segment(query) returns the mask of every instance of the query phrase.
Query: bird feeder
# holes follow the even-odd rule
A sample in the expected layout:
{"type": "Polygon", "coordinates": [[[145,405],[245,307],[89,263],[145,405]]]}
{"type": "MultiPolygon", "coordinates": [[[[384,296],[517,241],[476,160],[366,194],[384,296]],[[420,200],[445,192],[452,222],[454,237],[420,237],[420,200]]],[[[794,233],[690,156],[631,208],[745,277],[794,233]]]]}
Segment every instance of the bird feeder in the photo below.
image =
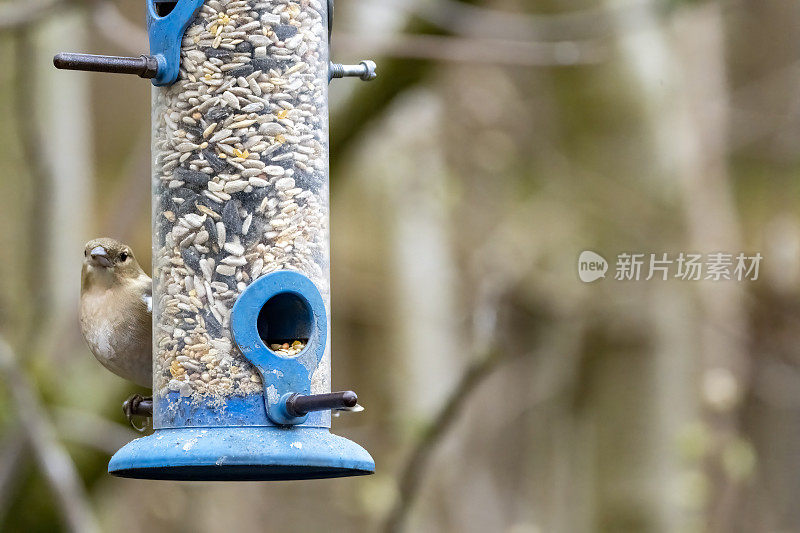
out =
{"type": "Polygon", "coordinates": [[[152,80],[153,348],[153,434],[130,442],[112,457],[108,472],[122,477],[191,480],[262,480],[323,478],[373,473],[375,464],[363,447],[330,433],[331,410],[353,408],[357,398],[351,391],[331,393],[330,318],[328,118],[328,83],[333,77],[356,76],[366,80],[374,78],[374,62],[337,66],[328,61],[332,4],[316,0],[146,0],[150,54],[135,58],[59,53],[53,61],[58,68],[135,74],[152,80]]]}

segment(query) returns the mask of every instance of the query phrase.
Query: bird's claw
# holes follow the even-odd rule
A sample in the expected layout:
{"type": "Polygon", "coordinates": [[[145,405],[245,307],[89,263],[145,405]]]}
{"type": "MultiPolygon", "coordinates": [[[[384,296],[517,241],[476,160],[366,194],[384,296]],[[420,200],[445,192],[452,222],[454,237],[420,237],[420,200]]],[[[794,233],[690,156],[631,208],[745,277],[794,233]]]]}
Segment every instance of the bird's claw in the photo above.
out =
{"type": "Polygon", "coordinates": [[[141,433],[145,431],[147,427],[147,418],[152,416],[152,397],[146,398],[139,394],[134,394],[127,399],[123,404],[123,412],[130,425],[137,431],[141,433]],[[142,426],[138,426],[135,422],[134,417],[145,417],[145,422],[142,426]],[[146,407],[149,402],[149,409],[146,407]]]}

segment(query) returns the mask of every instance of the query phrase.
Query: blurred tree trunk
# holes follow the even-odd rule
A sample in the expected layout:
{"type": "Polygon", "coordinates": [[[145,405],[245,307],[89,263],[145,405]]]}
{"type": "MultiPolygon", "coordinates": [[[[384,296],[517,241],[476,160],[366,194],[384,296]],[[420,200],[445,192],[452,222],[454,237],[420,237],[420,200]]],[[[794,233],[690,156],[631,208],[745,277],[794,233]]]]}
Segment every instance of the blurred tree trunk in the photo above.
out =
{"type": "MultiPolygon", "coordinates": [[[[63,377],[64,368],[69,366],[64,331],[75,330],[74,321],[67,330],[65,320],[76,318],[77,294],[82,243],[88,218],[85,214],[89,203],[91,140],[86,127],[89,122],[87,77],[57,79],[51,62],[55,46],[83,49],[86,22],[84,13],[72,11],[45,22],[36,20],[15,30],[15,43],[12,82],[15,88],[13,108],[17,130],[13,137],[19,145],[21,171],[15,185],[16,202],[25,204],[15,216],[5,218],[13,242],[11,246],[14,268],[5,273],[13,288],[7,292],[4,304],[14,310],[14,327],[9,336],[18,348],[15,352],[3,345],[3,371],[13,393],[11,410],[24,430],[29,445],[19,451],[23,456],[33,450],[40,478],[21,485],[22,494],[12,495],[21,503],[5,519],[10,530],[54,529],[59,521],[68,531],[98,531],[87,495],[75,464],[61,444],[34,383],[63,377]],[[42,490],[40,479],[48,483],[54,505],[42,513],[34,494],[42,490]]],[[[69,382],[61,381],[53,396],[62,397],[69,393],[69,382]]]]}
{"type": "MultiPolygon", "coordinates": [[[[704,253],[723,252],[734,254],[742,250],[738,222],[727,172],[728,104],[724,46],[724,29],[720,3],[711,2],[679,7],[663,21],[656,15],[661,4],[653,2],[651,16],[641,24],[645,29],[620,36],[621,49],[641,93],[653,146],[653,155],[665,182],[662,192],[670,197],[677,192],[682,203],[690,250],[704,253]]],[[[692,350],[662,350],[658,358],[661,370],[655,378],[656,389],[670,392],[659,396],[656,410],[663,425],[657,431],[662,438],[674,440],[677,431],[687,432],[693,419],[702,419],[701,433],[710,435],[712,441],[688,471],[678,468],[677,445],[654,448],[654,460],[661,463],[656,501],[660,502],[661,527],[667,531],[685,528],[691,514],[682,516],[682,511],[704,512],[704,519],[696,514],[690,523],[710,531],[731,531],[738,499],[736,482],[725,469],[723,459],[731,448],[741,444],[738,433],[737,410],[748,375],[746,318],[743,306],[741,284],[706,281],[698,285],[701,307],[693,312],[697,318],[697,364],[701,371],[701,384],[689,380],[692,350]],[[687,479],[695,479],[700,492],[694,491],[695,500],[679,502],[670,497],[676,487],[680,487],[682,473],[685,492],[687,479]],[[702,405],[684,399],[699,395],[703,401],[702,405]]],[[[663,342],[674,344],[676,338],[662,337],[663,342]]],[[[662,297],[653,305],[662,305],[662,297]]]]}
{"type": "Polygon", "coordinates": [[[451,247],[449,210],[446,202],[449,186],[442,153],[430,149],[440,143],[441,103],[433,92],[419,90],[408,93],[395,104],[397,120],[390,121],[401,146],[393,146],[408,156],[396,162],[383,177],[391,215],[393,264],[392,273],[395,311],[397,316],[396,349],[405,367],[403,385],[399,390],[405,401],[403,414],[411,420],[428,420],[444,401],[448,392],[469,360],[465,355],[460,329],[463,311],[456,301],[457,273],[453,260],[451,247]],[[423,138],[417,134],[422,130],[428,132],[423,138]]]}
{"type": "MultiPolygon", "coordinates": [[[[725,62],[724,29],[721,2],[710,2],[680,11],[676,17],[675,39],[677,55],[684,77],[680,86],[679,113],[685,117],[687,127],[679,133],[692,148],[679,155],[680,174],[690,242],[695,248],[709,252],[722,251],[735,254],[743,249],[737,212],[728,173],[728,119],[729,101],[725,62]]],[[[750,371],[749,353],[750,335],[742,283],[706,282],[700,288],[702,329],[700,333],[702,396],[705,422],[712,438],[704,462],[709,491],[705,507],[705,521],[708,532],[731,532],[741,517],[739,511],[743,502],[743,484],[749,476],[751,447],[740,435],[739,418],[743,396],[749,385],[750,371]]]]}
{"type": "Polygon", "coordinates": [[[51,65],[54,53],[65,50],[83,50],[87,48],[87,17],[83,10],[74,10],[68,14],[54,18],[42,26],[37,33],[37,58],[35,67],[40,81],[36,89],[38,128],[47,136],[41,153],[52,175],[52,187],[49,196],[46,242],[39,243],[40,259],[46,266],[46,278],[41,281],[49,286],[48,319],[48,331],[52,333],[42,339],[44,352],[57,358],[51,364],[63,364],[68,353],[54,348],[64,343],[64,337],[77,335],[76,320],[83,244],[88,240],[91,226],[93,198],[92,139],[90,76],[85,73],[58,71],[51,65]]]}
{"type": "MultiPolygon", "coordinates": [[[[641,380],[645,385],[639,396],[646,400],[647,408],[638,411],[643,427],[639,446],[643,448],[641,470],[652,472],[649,476],[640,479],[640,494],[644,497],[652,519],[646,529],[654,531],[686,531],[690,522],[685,503],[674,495],[683,492],[687,477],[680,453],[677,436],[688,427],[699,414],[693,400],[696,389],[690,378],[696,352],[687,332],[692,330],[691,323],[670,323],[669,318],[674,312],[679,316],[692,311],[685,303],[689,294],[682,286],[671,289],[648,291],[648,318],[654,333],[653,346],[642,369],[641,380]],[[642,392],[649,389],[652,395],[642,392]]],[[[657,0],[648,1],[646,8],[632,12],[639,19],[633,24],[615,24],[617,43],[632,83],[632,95],[639,105],[643,114],[645,130],[649,138],[649,159],[655,162],[655,173],[641,168],[641,178],[652,182],[639,185],[661,201],[674,202],[683,169],[675,168],[675,161],[681,159],[680,152],[690,141],[682,142],[686,133],[680,114],[675,113],[675,100],[679,95],[681,80],[675,78],[680,74],[669,29],[669,20],[663,18],[663,3],[657,0]]],[[[622,484],[632,473],[611,470],[601,477],[612,479],[605,487],[615,493],[615,478],[622,484]]],[[[645,253],[660,253],[665,243],[651,242],[645,253]]],[[[606,0],[605,5],[611,8],[627,5],[619,0],[606,0]]],[[[598,509],[598,516],[606,515],[602,509],[598,509]]],[[[600,495],[597,502],[603,502],[606,498],[600,495]]]]}

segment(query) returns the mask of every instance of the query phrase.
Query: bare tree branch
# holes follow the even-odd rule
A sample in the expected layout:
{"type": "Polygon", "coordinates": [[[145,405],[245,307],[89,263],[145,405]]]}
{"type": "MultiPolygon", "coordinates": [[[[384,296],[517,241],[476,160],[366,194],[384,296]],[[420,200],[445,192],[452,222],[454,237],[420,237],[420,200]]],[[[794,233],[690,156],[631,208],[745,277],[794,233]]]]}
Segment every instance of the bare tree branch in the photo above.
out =
{"type": "MultiPolygon", "coordinates": [[[[650,11],[650,2],[640,0],[632,0],[628,2],[618,2],[613,5],[606,4],[590,8],[551,14],[537,14],[521,12],[509,12],[456,0],[437,0],[433,2],[389,2],[382,5],[393,10],[405,10],[446,32],[458,35],[483,38],[501,38],[527,40],[533,38],[546,41],[598,39],[611,37],[619,31],[639,31],[654,23],[658,23],[658,19],[644,20],[643,15],[650,11]]],[[[726,2],[724,7],[729,7],[736,2],[726,2]]],[[[666,5],[663,14],[668,10],[666,5]]]]}
{"type": "Polygon", "coordinates": [[[397,1],[385,3],[384,6],[395,11],[406,11],[446,32],[458,35],[485,38],[496,38],[556,40],[571,39],[578,40],[611,36],[617,21],[624,20],[629,28],[635,28],[639,13],[647,9],[647,3],[637,0],[612,7],[604,6],[552,14],[536,14],[521,12],[509,12],[456,0],[438,0],[434,2],[415,2],[409,3],[397,1]]]}
{"type": "MultiPolygon", "coordinates": [[[[29,181],[31,190],[30,211],[27,230],[27,258],[25,265],[28,289],[31,295],[31,312],[28,329],[40,328],[47,322],[50,298],[48,287],[49,272],[48,263],[44,258],[49,248],[49,234],[53,185],[52,172],[41,152],[43,141],[36,117],[38,106],[36,100],[36,91],[37,81],[35,73],[36,57],[36,47],[30,27],[22,27],[16,31],[15,70],[15,102],[14,109],[20,147],[29,173],[29,181]]],[[[21,337],[25,339],[42,338],[28,333],[21,337]]],[[[36,343],[28,344],[32,351],[36,343]]]]}
{"type": "Polygon", "coordinates": [[[14,428],[4,437],[0,451],[0,525],[2,525],[14,491],[20,480],[18,479],[19,472],[24,463],[27,456],[25,446],[25,437],[23,433],[19,428],[14,428]]]}
{"type": "Polygon", "coordinates": [[[444,61],[520,66],[562,66],[598,63],[606,57],[604,46],[599,43],[591,41],[581,42],[576,41],[542,42],[517,40],[457,37],[440,35],[402,34],[382,36],[376,38],[352,34],[335,33],[333,37],[337,44],[337,48],[345,51],[348,55],[366,49],[376,56],[435,60],[444,61]]]}
{"type": "Polygon", "coordinates": [[[42,472],[49,482],[69,529],[75,533],[92,533],[100,531],[90,506],[83,484],[73,461],[56,437],[56,433],[36,393],[33,385],[23,371],[19,368],[15,355],[5,339],[0,338],[0,371],[13,400],[18,419],[37,460],[42,472]]]}
{"type": "Polygon", "coordinates": [[[451,429],[466,405],[470,396],[494,370],[505,354],[502,350],[492,349],[468,367],[441,409],[431,421],[401,470],[403,471],[399,484],[399,494],[394,506],[390,512],[383,528],[386,533],[398,533],[402,530],[409,512],[414,503],[429,462],[438,445],[451,429]]]}

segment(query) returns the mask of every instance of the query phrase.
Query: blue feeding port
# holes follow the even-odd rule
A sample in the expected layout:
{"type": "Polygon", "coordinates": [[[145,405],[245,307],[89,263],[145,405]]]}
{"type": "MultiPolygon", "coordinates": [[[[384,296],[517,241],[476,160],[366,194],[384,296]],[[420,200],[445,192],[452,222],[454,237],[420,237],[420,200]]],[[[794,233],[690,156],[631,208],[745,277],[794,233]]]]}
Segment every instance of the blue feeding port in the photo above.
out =
{"type": "Polygon", "coordinates": [[[311,336],[314,325],[314,316],[306,300],[300,295],[289,292],[285,292],[277,294],[268,300],[260,310],[257,321],[259,337],[268,345],[277,343],[282,344],[285,340],[301,339],[307,342],[311,336]]]}
{"type": "Polygon", "coordinates": [[[261,277],[249,286],[238,299],[231,314],[231,327],[237,346],[262,375],[265,393],[231,397],[223,404],[212,398],[202,401],[186,400],[174,392],[156,400],[154,417],[156,428],[154,434],[132,441],[114,455],[109,465],[109,473],[123,477],[176,480],[279,480],[325,478],[370,474],[374,472],[374,462],[369,453],[357,444],[328,432],[329,417],[325,411],[310,412],[303,416],[287,412],[286,398],[292,394],[310,395],[312,377],[324,355],[327,338],[327,318],[323,299],[313,283],[305,275],[292,271],[280,271],[261,277]],[[270,340],[307,338],[306,349],[295,357],[280,356],[268,347],[270,340]]]}

